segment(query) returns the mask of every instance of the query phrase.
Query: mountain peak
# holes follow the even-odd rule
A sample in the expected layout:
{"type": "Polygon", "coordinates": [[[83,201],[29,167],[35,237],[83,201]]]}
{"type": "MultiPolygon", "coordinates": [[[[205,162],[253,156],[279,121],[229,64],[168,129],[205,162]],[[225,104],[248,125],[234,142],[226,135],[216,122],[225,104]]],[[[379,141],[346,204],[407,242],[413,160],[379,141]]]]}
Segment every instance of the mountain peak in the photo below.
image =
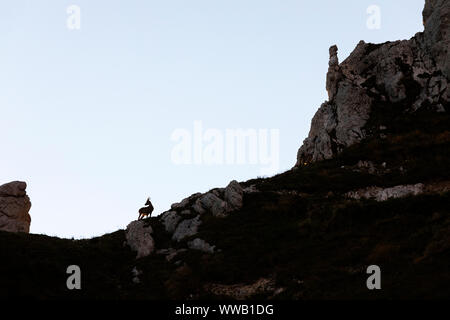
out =
{"type": "Polygon", "coordinates": [[[309,163],[332,158],[348,147],[360,142],[366,138],[380,133],[378,128],[395,125],[395,119],[381,114],[395,109],[398,117],[405,113],[418,114],[424,110],[432,110],[436,112],[449,112],[450,90],[448,86],[450,73],[449,38],[450,2],[445,0],[428,0],[423,12],[425,31],[406,41],[398,41],[381,44],[372,44],[361,41],[347,59],[339,64],[337,57],[337,46],[330,47],[330,60],[326,86],[330,99],[323,103],[313,118],[309,134],[298,152],[296,167],[309,163]],[[380,123],[379,118],[383,118],[388,122],[380,123]]]}

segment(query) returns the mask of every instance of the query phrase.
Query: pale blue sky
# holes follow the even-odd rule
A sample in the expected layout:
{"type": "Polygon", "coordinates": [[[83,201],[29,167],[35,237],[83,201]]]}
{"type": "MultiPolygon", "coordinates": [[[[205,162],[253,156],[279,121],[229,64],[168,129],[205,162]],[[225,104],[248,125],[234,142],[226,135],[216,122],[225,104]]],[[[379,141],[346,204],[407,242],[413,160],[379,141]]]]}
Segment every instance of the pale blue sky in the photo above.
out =
{"type": "Polygon", "coordinates": [[[290,168],[295,164],[297,150],[308,133],[312,116],[327,96],[325,86],[329,45],[338,44],[340,62],[351,52],[360,40],[377,43],[397,39],[406,39],[423,30],[421,12],[425,0],[349,0],[345,1],[261,0],[168,0],[164,1],[108,0],[2,0],[0,7],[0,184],[15,180],[26,180],[33,205],[31,232],[66,237],[91,237],[123,228],[137,216],[137,210],[150,194],[157,215],[168,209],[170,204],[198,191],[224,186],[232,179],[245,180],[258,176],[261,168],[257,165],[176,165],[170,160],[174,143],[170,138],[173,131],[179,128],[193,129],[194,120],[200,120],[205,128],[229,129],[244,128],[280,130],[280,172],[290,168]],[[70,30],[66,27],[67,7],[73,4],[81,7],[81,30],[70,30]],[[366,8],[377,4],[381,9],[381,30],[368,30],[366,8]]]}

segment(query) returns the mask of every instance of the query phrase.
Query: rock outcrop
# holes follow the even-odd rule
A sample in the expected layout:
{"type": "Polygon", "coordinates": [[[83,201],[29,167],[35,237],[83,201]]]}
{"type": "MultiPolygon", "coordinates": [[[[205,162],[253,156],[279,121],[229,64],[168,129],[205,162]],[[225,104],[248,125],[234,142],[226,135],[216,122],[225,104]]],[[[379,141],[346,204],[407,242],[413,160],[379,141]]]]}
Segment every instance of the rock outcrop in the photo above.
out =
{"type": "Polygon", "coordinates": [[[214,217],[225,217],[231,212],[238,210],[242,207],[243,203],[243,189],[237,181],[231,181],[227,187],[223,189],[221,188],[215,189],[198,197],[193,206],[192,205],[192,210],[200,214],[203,214],[207,212],[211,213],[214,217]]]}
{"type": "Polygon", "coordinates": [[[182,217],[178,215],[176,211],[169,211],[164,213],[163,213],[160,219],[164,226],[166,231],[172,234],[176,229],[177,225],[180,221],[182,217]]]}
{"type": "Polygon", "coordinates": [[[224,217],[227,212],[227,203],[223,200],[217,195],[212,192],[211,193],[207,193],[198,199],[192,208],[198,213],[202,214],[206,212],[210,212],[213,216],[218,217],[224,217]]]}
{"type": "Polygon", "coordinates": [[[197,234],[198,228],[201,224],[200,216],[196,216],[195,218],[191,219],[184,220],[179,224],[174,233],[172,237],[172,240],[179,242],[180,241],[187,237],[197,234]]]}
{"type": "Polygon", "coordinates": [[[152,236],[153,230],[150,225],[143,220],[131,222],[127,227],[125,232],[126,236],[126,242],[132,250],[137,252],[136,259],[140,258],[145,257],[153,253],[155,247],[155,243],[152,236]]]}
{"type": "Polygon", "coordinates": [[[367,199],[374,200],[380,202],[384,201],[412,196],[416,196],[424,194],[433,195],[440,194],[444,194],[450,191],[450,181],[438,181],[440,182],[428,183],[429,184],[420,183],[404,185],[399,185],[391,187],[385,188],[374,186],[352,191],[345,193],[345,197],[352,199],[358,200],[363,199],[367,199]]]}
{"type": "Polygon", "coordinates": [[[213,295],[230,298],[236,300],[245,300],[250,298],[256,295],[269,294],[267,293],[273,294],[277,292],[282,292],[282,290],[277,290],[274,279],[262,278],[251,284],[237,284],[233,285],[213,284],[209,284],[205,285],[205,290],[212,293],[213,295]]]}
{"type": "Polygon", "coordinates": [[[411,185],[401,185],[388,188],[370,187],[360,190],[353,191],[346,193],[346,197],[358,200],[361,199],[372,199],[379,202],[386,201],[390,199],[394,199],[401,198],[409,196],[415,196],[419,195],[423,193],[425,189],[423,183],[411,185]]]}
{"type": "Polygon", "coordinates": [[[450,28],[450,0],[428,0],[423,13],[425,31],[417,34],[410,40],[390,42],[382,44],[372,44],[361,41],[347,59],[339,65],[336,46],[330,47],[330,58],[326,84],[329,100],[323,103],[313,118],[309,134],[298,152],[296,166],[301,166],[309,163],[332,158],[344,149],[376,133],[377,130],[368,126],[369,119],[383,108],[394,109],[398,112],[414,114],[423,109],[445,112],[449,112],[450,89],[448,85],[450,78],[449,32],[450,28]]]}
{"type": "MultiPolygon", "coordinates": [[[[206,214],[219,218],[225,218],[232,212],[240,209],[243,204],[244,191],[241,185],[236,181],[231,181],[226,188],[217,188],[203,194],[199,193],[194,194],[178,203],[171,204],[171,210],[162,213],[158,219],[175,244],[188,240],[185,244],[187,248],[200,251],[211,254],[215,252],[215,246],[211,245],[204,240],[197,238],[191,240],[190,237],[194,237],[197,233],[202,221],[201,217],[206,214]]],[[[132,250],[137,251],[137,258],[141,258],[150,255],[155,249],[155,242],[152,236],[153,230],[149,221],[144,220],[132,221],[127,227],[126,232],[126,242],[132,250]]],[[[166,254],[170,261],[179,251],[172,248],[158,248],[157,254],[166,254]]]]}
{"type": "Polygon", "coordinates": [[[244,191],[241,185],[236,181],[231,181],[226,188],[217,188],[205,193],[196,193],[178,203],[171,204],[171,210],[161,213],[160,220],[168,233],[172,234],[175,241],[180,241],[185,238],[196,234],[198,227],[201,223],[201,216],[205,214],[210,214],[215,217],[224,218],[234,211],[238,210],[242,207],[244,191]]]}
{"type": "Polygon", "coordinates": [[[212,254],[215,250],[215,246],[212,246],[202,239],[198,238],[188,242],[188,247],[189,249],[198,250],[203,252],[212,254]]]}
{"type": "Polygon", "coordinates": [[[29,211],[31,207],[31,203],[29,198],[26,193],[27,183],[16,181],[0,186],[0,230],[11,232],[20,232],[29,233],[31,218],[29,214],[29,211]]]}
{"type": "Polygon", "coordinates": [[[224,193],[224,199],[227,204],[227,211],[229,212],[233,211],[238,210],[242,207],[243,203],[243,189],[240,184],[236,181],[234,180],[225,188],[224,193]]]}

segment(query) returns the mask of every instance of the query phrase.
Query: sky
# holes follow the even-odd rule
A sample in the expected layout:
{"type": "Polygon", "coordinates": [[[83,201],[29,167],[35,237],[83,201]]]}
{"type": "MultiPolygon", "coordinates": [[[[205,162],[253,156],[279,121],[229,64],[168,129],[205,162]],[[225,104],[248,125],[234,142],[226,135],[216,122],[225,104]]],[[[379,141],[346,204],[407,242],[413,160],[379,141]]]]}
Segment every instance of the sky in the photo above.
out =
{"type": "Polygon", "coordinates": [[[18,180],[26,181],[32,203],[30,232],[68,238],[89,238],[122,229],[138,217],[137,211],[150,195],[156,215],[170,209],[170,205],[196,192],[205,192],[215,187],[224,187],[232,180],[243,181],[260,176],[268,176],[288,170],[295,164],[297,151],[308,134],[312,117],[318,108],[327,98],[325,83],[330,46],[336,44],[340,61],[344,60],[361,40],[374,43],[410,38],[423,29],[422,18],[423,0],[327,0],[315,1],[293,0],[70,0],[1,0],[0,9],[0,184],[18,180]],[[231,143],[231,136],[244,131],[252,135],[240,145],[231,143]]]}

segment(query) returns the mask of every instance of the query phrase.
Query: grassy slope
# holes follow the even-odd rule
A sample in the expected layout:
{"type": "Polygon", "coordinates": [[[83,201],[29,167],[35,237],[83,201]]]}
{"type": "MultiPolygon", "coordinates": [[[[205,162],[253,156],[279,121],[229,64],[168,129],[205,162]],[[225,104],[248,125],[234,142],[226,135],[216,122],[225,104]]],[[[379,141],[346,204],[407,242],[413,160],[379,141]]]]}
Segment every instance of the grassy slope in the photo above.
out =
{"type": "MultiPolygon", "coordinates": [[[[88,240],[75,241],[36,235],[13,234],[0,232],[0,296],[22,296],[42,298],[110,298],[143,299],[186,298],[191,294],[204,298],[216,298],[201,290],[205,283],[250,283],[261,277],[274,277],[278,286],[287,289],[278,297],[282,299],[321,298],[427,298],[450,297],[450,194],[426,195],[383,202],[347,200],[342,196],[343,192],[371,185],[390,186],[399,184],[450,180],[450,118],[447,114],[426,113],[413,119],[404,115],[387,129],[388,139],[372,138],[343,152],[338,158],[314,164],[267,179],[257,179],[246,182],[245,185],[255,184],[262,193],[246,194],[243,209],[222,220],[206,215],[198,236],[223,250],[213,255],[190,251],[179,256],[187,264],[179,269],[157,254],[137,261],[128,248],[123,246],[124,235],[123,231],[88,240]],[[72,264],[81,265],[84,290],[72,293],[65,288],[66,267],[72,264]],[[382,269],[382,291],[367,291],[365,266],[377,263],[382,269]],[[379,175],[353,171],[352,167],[360,160],[371,160],[377,164],[386,163],[391,172],[379,175]],[[132,284],[131,270],[135,266],[144,271],[139,284],[132,284]],[[278,194],[279,190],[295,190],[302,195],[278,194]]],[[[156,218],[151,218],[157,248],[166,247],[169,238],[156,218]]]]}

